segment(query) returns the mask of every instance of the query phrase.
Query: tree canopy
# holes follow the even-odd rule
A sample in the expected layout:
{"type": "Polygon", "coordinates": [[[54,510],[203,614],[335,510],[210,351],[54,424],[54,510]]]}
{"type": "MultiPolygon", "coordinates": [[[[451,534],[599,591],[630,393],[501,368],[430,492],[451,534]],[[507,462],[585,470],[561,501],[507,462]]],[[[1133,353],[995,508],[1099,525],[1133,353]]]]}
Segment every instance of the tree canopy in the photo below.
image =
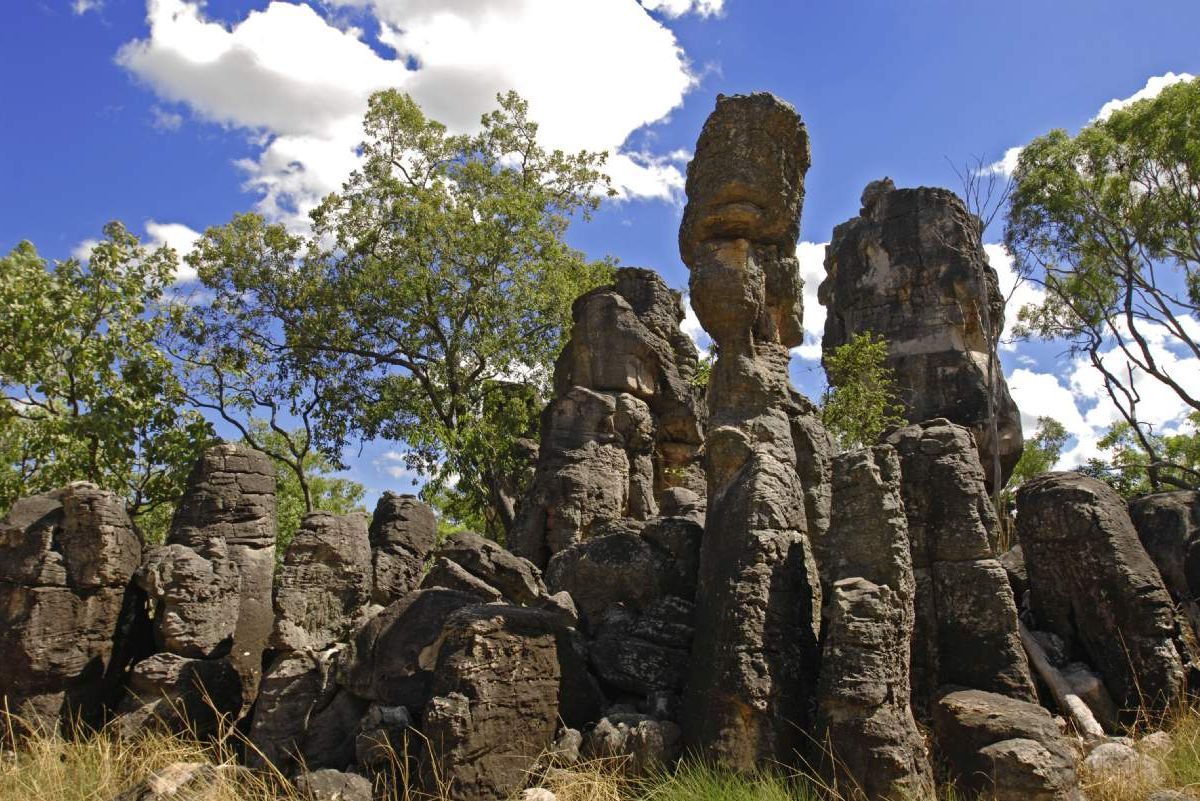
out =
{"type": "Polygon", "coordinates": [[[822,420],[842,450],[874,444],[885,431],[905,422],[902,404],[898,401],[894,378],[891,370],[885,366],[888,353],[887,341],[869,330],[855,335],[822,358],[829,386],[823,396],[821,412],[822,420]]]}
{"type": "Polygon", "coordinates": [[[602,153],[547,151],[537,143],[537,125],[527,117],[527,104],[513,93],[498,97],[498,109],[484,116],[478,134],[456,135],[424,115],[411,98],[394,90],[373,94],[364,123],[363,163],[338,193],[331,194],[312,214],[313,234],[303,241],[251,215],[207,232],[194,258],[203,282],[253,292],[280,327],[286,347],[302,370],[330,382],[322,414],[366,438],[384,437],[406,443],[409,466],[431,477],[429,497],[453,493],[463,514],[473,514],[495,533],[503,533],[514,517],[513,470],[525,471],[516,442],[536,431],[537,412],[577,296],[611,278],[612,263],[589,260],[563,240],[572,218],[587,218],[610,190],[602,153]]]}
{"type": "Polygon", "coordinates": [[[0,375],[0,454],[0,509],[6,509],[17,497],[57,487],[74,480],[87,480],[123,495],[135,523],[174,501],[180,495],[190,467],[212,436],[211,427],[197,414],[184,411],[182,391],[170,361],[157,345],[167,321],[159,302],[176,275],[177,255],[169,247],[148,250],[119,223],[107,225],[104,239],[92,247],[86,263],[74,258],[50,264],[26,241],[0,260],[0,375]]]}
{"type": "Polygon", "coordinates": [[[1200,153],[1200,79],[1169,86],[1159,96],[1135,103],[1083,128],[1075,137],[1059,129],[1033,141],[1021,152],[1004,237],[1021,273],[1045,289],[1044,301],[1019,311],[1022,331],[1067,342],[1072,353],[1085,356],[1103,377],[1105,390],[1128,425],[1128,433],[1144,452],[1151,485],[1195,485],[1200,477],[1170,469],[1150,429],[1139,413],[1139,380],[1157,381],[1172,390],[1187,407],[1200,412],[1200,397],[1195,384],[1172,370],[1162,348],[1186,357],[1200,356],[1200,153]]]}

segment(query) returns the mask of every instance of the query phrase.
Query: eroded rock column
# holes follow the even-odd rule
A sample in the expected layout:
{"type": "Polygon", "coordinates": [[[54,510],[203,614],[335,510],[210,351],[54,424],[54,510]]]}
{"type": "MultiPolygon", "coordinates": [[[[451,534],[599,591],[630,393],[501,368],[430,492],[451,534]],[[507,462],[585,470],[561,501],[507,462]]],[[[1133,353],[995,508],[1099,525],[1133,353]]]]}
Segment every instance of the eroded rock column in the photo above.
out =
{"type": "Polygon", "coordinates": [[[797,474],[787,371],[790,348],[802,342],[800,282],[795,254],[805,174],[810,162],[807,132],[796,111],[770,94],[720,97],[700,136],[687,178],[688,201],[680,231],[680,252],[689,269],[692,306],[719,349],[707,395],[710,417],[706,441],[707,513],[696,598],[695,633],[683,706],[684,730],[692,745],[727,766],[745,770],[770,761],[792,763],[808,729],[816,678],[820,588],[807,531],[804,489],[797,474]]]}
{"type": "Polygon", "coordinates": [[[823,344],[826,353],[867,331],[883,337],[888,343],[887,366],[893,370],[907,418],[912,423],[943,417],[972,429],[989,484],[998,457],[1002,486],[1021,455],[1023,444],[1020,417],[995,356],[993,343],[1002,331],[1005,305],[994,269],[989,264],[981,243],[979,222],[952,191],[939,188],[896,189],[889,178],[870,183],[863,193],[860,215],[836,227],[825,257],[826,278],[819,288],[819,301],[828,308],[823,344]],[[994,407],[989,408],[989,362],[991,358],[994,407]]]}

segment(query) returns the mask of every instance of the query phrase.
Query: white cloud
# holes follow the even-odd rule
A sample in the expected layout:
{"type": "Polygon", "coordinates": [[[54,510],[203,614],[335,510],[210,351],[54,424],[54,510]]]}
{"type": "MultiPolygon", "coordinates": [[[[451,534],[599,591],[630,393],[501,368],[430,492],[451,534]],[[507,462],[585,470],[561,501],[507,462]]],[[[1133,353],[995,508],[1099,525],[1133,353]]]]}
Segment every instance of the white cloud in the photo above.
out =
{"type": "Polygon", "coordinates": [[[693,341],[700,352],[702,358],[709,354],[712,344],[712,340],[702,326],[690,302],[690,296],[686,292],[683,297],[685,312],[685,317],[681,324],[681,328],[693,341]]]}
{"type": "Polygon", "coordinates": [[[195,280],[197,276],[196,271],[183,260],[194,249],[196,241],[201,237],[200,233],[183,224],[177,223],[160,223],[154,220],[149,220],[145,223],[146,237],[144,244],[151,248],[156,248],[166,244],[175,250],[180,260],[179,267],[176,274],[176,281],[182,283],[195,280]]]}
{"type": "Polygon", "coordinates": [[[182,126],[183,118],[181,114],[164,109],[158,106],[153,106],[151,109],[152,116],[151,125],[156,129],[164,131],[176,131],[182,126]]]}
{"type": "Polygon", "coordinates": [[[1140,100],[1156,97],[1167,87],[1176,83],[1192,80],[1196,77],[1188,73],[1177,74],[1173,72],[1169,72],[1164,75],[1150,77],[1143,88],[1128,97],[1120,99],[1115,98],[1104,104],[1092,122],[1105,120],[1116,111],[1126,107],[1140,100]]]}
{"type": "Polygon", "coordinates": [[[798,244],[796,253],[799,263],[800,275],[804,283],[803,296],[804,343],[791,351],[795,355],[806,360],[819,360],[821,356],[821,347],[827,311],[817,300],[818,287],[825,277],[824,260],[827,243],[818,243],[802,241],[798,244]]]}
{"type": "Polygon", "coordinates": [[[103,7],[103,0],[73,0],[72,5],[72,10],[75,15],[82,15],[91,11],[100,11],[103,7]]]}
{"type": "MultiPolygon", "coordinates": [[[[437,0],[331,0],[333,5],[360,7],[374,14],[382,24],[381,44],[395,50],[395,58],[383,57],[362,40],[360,30],[338,28],[307,4],[278,0],[228,26],[204,17],[201,0],[147,0],[148,37],[124,45],[117,60],[168,101],[186,104],[201,118],[256,133],[262,149],[244,163],[252,187],[263,193],[262,210],[272,216],[296,218],[341,183],[355,164],[361,117],[371,92],[393,86],[411,94],[428,114],[456,131],[472,130],[500,92],[514,88],[527,99],[545,145],[567,149],[609,150],[613,178],[626,196],[666,198],[680,190],[684,178],[674,158],[622,148],[636,130],[666,118],[696,82],[675,35],[635,0],[437,0]],[[619,58],[612,43],[620,42],[619,58]]],[[[710,14],[720,11],[720,0],[667,0],[667,15],[676,10],[710,14]]]]}
{"type": "Polygon", "coordinates": [[[982,173],[986,175],[989,174],[1010,177],[1014,174],[1017,167],[1020,154],[1024,146],[1017,146],[1006,149],[1001,159],[988,165],[983,168],[982,173]]]}
{"type": "Polygon", "coordinates": [[[639,0],[646,9],[653,11],[660,11],[669,17],[676,17],[693,12],[701,16],[713,16],[718,15],[723,11],[724,0],[639,0]]]}
{"type": "Polygon", "coordinates": [[[1011,336],[1012,329],[1016,322],[1018,313],[1023,306],[1040,304],[1044,298],[1044,293],[1030,281],[1021,280],[1015,271],[1013,257],[1002,244],[996,243],[984,244],[984,250],[990,264],[997,272],[1000,290],[1006,300],[1005,323],[1000,342],[1000,350],[1014,352],[1018,346],[1011,336]]]}
{"type": "Polygon", "coordinates": [[[425,484],[427,479],[415,470],[407,466],[404,454],[396,450],[388,450],[372,461],[376,469],[390,477],[399,481],[400,489],[404,491],[409,491],[415,487],[419,487],[425,484]]]}

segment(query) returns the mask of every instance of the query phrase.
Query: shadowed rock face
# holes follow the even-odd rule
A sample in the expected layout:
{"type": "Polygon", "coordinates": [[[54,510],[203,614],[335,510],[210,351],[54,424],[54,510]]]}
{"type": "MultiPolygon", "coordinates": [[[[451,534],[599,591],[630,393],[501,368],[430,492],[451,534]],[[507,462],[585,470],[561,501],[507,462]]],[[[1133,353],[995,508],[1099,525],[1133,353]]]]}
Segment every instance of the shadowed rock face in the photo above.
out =
{"type": "Polygon", "coordinates": [[[1157,567],[1174,602],[1181,608],[1191,624],[1194,633],[1200,634],[1200,492],[1187,490],[1153,494],[1137,499],[1130,503],[1129,511],[1140,540],[1157,567]]]}
{"type": "Polygon", "coordinates": [[[825,548],[831,559],[822,566],[826,600],[823,627],[823,657],[819,682],[816,739],[822,750],[819,766],[832,786],[857,789],[865,799],[918,798],[932,785],[932,772],[922,736],[910,708],[910,653],[913,630],[915,589],[905,516],[900,494],[900,463],[894,450],[887,445],[840,454],[834,462],[833,515],[825,548]]]}
{"type": "Polygon", "coordinates": [[[680,231],[680,252],[689,269],[692,306],[719,348],[707,396],[710,414],[705,459],[708,505],[696,596],[695,633],[683,705],[685,737],[713,758],[737,769],[771,761],[791,762],[810,721],[817,660],[820,592],[808,531],[804,488],[797,473],[797,443],[793,440],[792,419],[796,404],[787,380],[788,349],[802,341],[800,283],[794,252],[809,154],[806,128],[792,107],[768,94],[718,98],[716,109],[706,122],[688,170],[688,201],[680,231]]]}
{"type": "Polygon", "coordinates": [[[907,420],[914,423],[941,417],[972,429],[990,485],[995,455],[999,457],[1002,485],[1019,459],[1023,446],[1020,417],[997,361],[995,371],[996,438],[992,432],[988,410],[988,360],[1003,326],[1005,304],[995,274],[982,248],[978,221],[951,191],[938,188],[896,189],[889,178],[869,184],[863,194],[860,215],[836,227],[825,257],[826,278],[819,288],[819,301],[828,308],[823,344],[825,354],[867,330],[885,338],[889,349],[887,366],[894,370],[907,420]]]}
{"type": "Polygon", "coordinates": [[[373,575],[372,602],[385,606],[405,595],[420,583],[427,558],[435,543],[437,523],[432,509],[414,496],[385,492],[380,499],[370,522],[369,539],[372,553],[373,575]]]}
{"type": "Polygon", "coordinates": [[[617,271],[614,284],[588,292],[574,302],[571,337],[555,365],[555,396],[543,414],[539,459],[533,483],[523,499],[507,542],[512,551],[543,568],[551,556],[592,535],[598,529],[616,520],[646,521],[658,514],[664,492],[680,486],[704,493],[704,481],[698,458],[702,437],[703,403],[693,381],[697,367],[697,350],[679,325],[684,316],[681,299],[655,272],[627,267],[617,271]]]}
{"type": "Polygon", "coordinates": [[[53,492],[17,500],[0,524],[0,704],[26,721],[52,730],[69,716],[80,713],[85,721],[94,722],[124,665],[113,664],[115,642],[124,619],[129,613],[126,588],[140,558],[142,546],[118,497],[89,483],[77,483],[53,492]]]}
{"type": "Polygon", "coordinates": [[[1082,650],[1122,709],[1166,710],[1182,698],[1186,666],[1194,658],[1181,636],[1180,626],[1160,573],[1143,548],[1121,498],[1106,483],[1075,473],[1048,473],[1026,482],[1017,492],[1017,529],[1029,574],[1032,608],[1038,629],[1052,632],[1082,650]]]}
{"type": "Polygon", "coordinates": [[[885,438],[899,453],[902,469],[902,491],[916,585],[912,675],[914,713],[925,720],[938,687],[946,685],[981,689],[1032,702],[1036,697],[1025,653],[1019,639],[1016,607],[1006,572],[994,555],[990,543],[997,521],[969,430],[941,418],[896,430],[885,438]]]}

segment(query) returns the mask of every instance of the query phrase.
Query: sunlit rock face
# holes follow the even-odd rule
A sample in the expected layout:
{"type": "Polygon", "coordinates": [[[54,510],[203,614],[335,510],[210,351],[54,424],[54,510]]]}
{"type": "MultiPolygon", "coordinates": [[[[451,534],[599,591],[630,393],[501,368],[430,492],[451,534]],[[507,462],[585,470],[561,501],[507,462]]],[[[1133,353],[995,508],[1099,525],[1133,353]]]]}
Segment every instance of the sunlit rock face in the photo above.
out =
{"type": "Polygon", "coordinates": [[[860,215],[836,227],[825,257],[826,278],[819,288],[819,301],[828,308],[823,343],[825,354],[868,330],[888,341],[888,365],[894,372],[907,419],[914,423],[941,417],[972,429],[989,484],[993,484],[994,460],[999,459],[1001,485],[1006,481],[1021,454],[1023,444],[1020,417],[997,360],[992,363],[995,427],[988,409],[989,361],[1003,326],[1005,306],[996,275],[982,248],[979,222],[952,191],[939,188],[896,189],[889,178],[870,183],[863,193],[860,215]]]}
{"type": "Polygon", "coordinates": [[[820,586],[811,545],[804,487],[797,471],[798,443],[793,437],[793,419],[806,413],[787,380],[788,350],[802,338],[801,284],[795,253],[805,173],[810,162],[807,132],[796,110],[770,94],[721,97],[702,130],[687,177],[688,203],[680,230],[680,252],[690,271],[691,301],[702,325],[716,343],[718,355],[708,389],[709,420],[705,448],[708,505],[696,595],[695,632],[682,710],[685,735],[690,744],[730,767],[746,769],[769,762],[793,763],[810,720],[818,657],[820,586]]]}

